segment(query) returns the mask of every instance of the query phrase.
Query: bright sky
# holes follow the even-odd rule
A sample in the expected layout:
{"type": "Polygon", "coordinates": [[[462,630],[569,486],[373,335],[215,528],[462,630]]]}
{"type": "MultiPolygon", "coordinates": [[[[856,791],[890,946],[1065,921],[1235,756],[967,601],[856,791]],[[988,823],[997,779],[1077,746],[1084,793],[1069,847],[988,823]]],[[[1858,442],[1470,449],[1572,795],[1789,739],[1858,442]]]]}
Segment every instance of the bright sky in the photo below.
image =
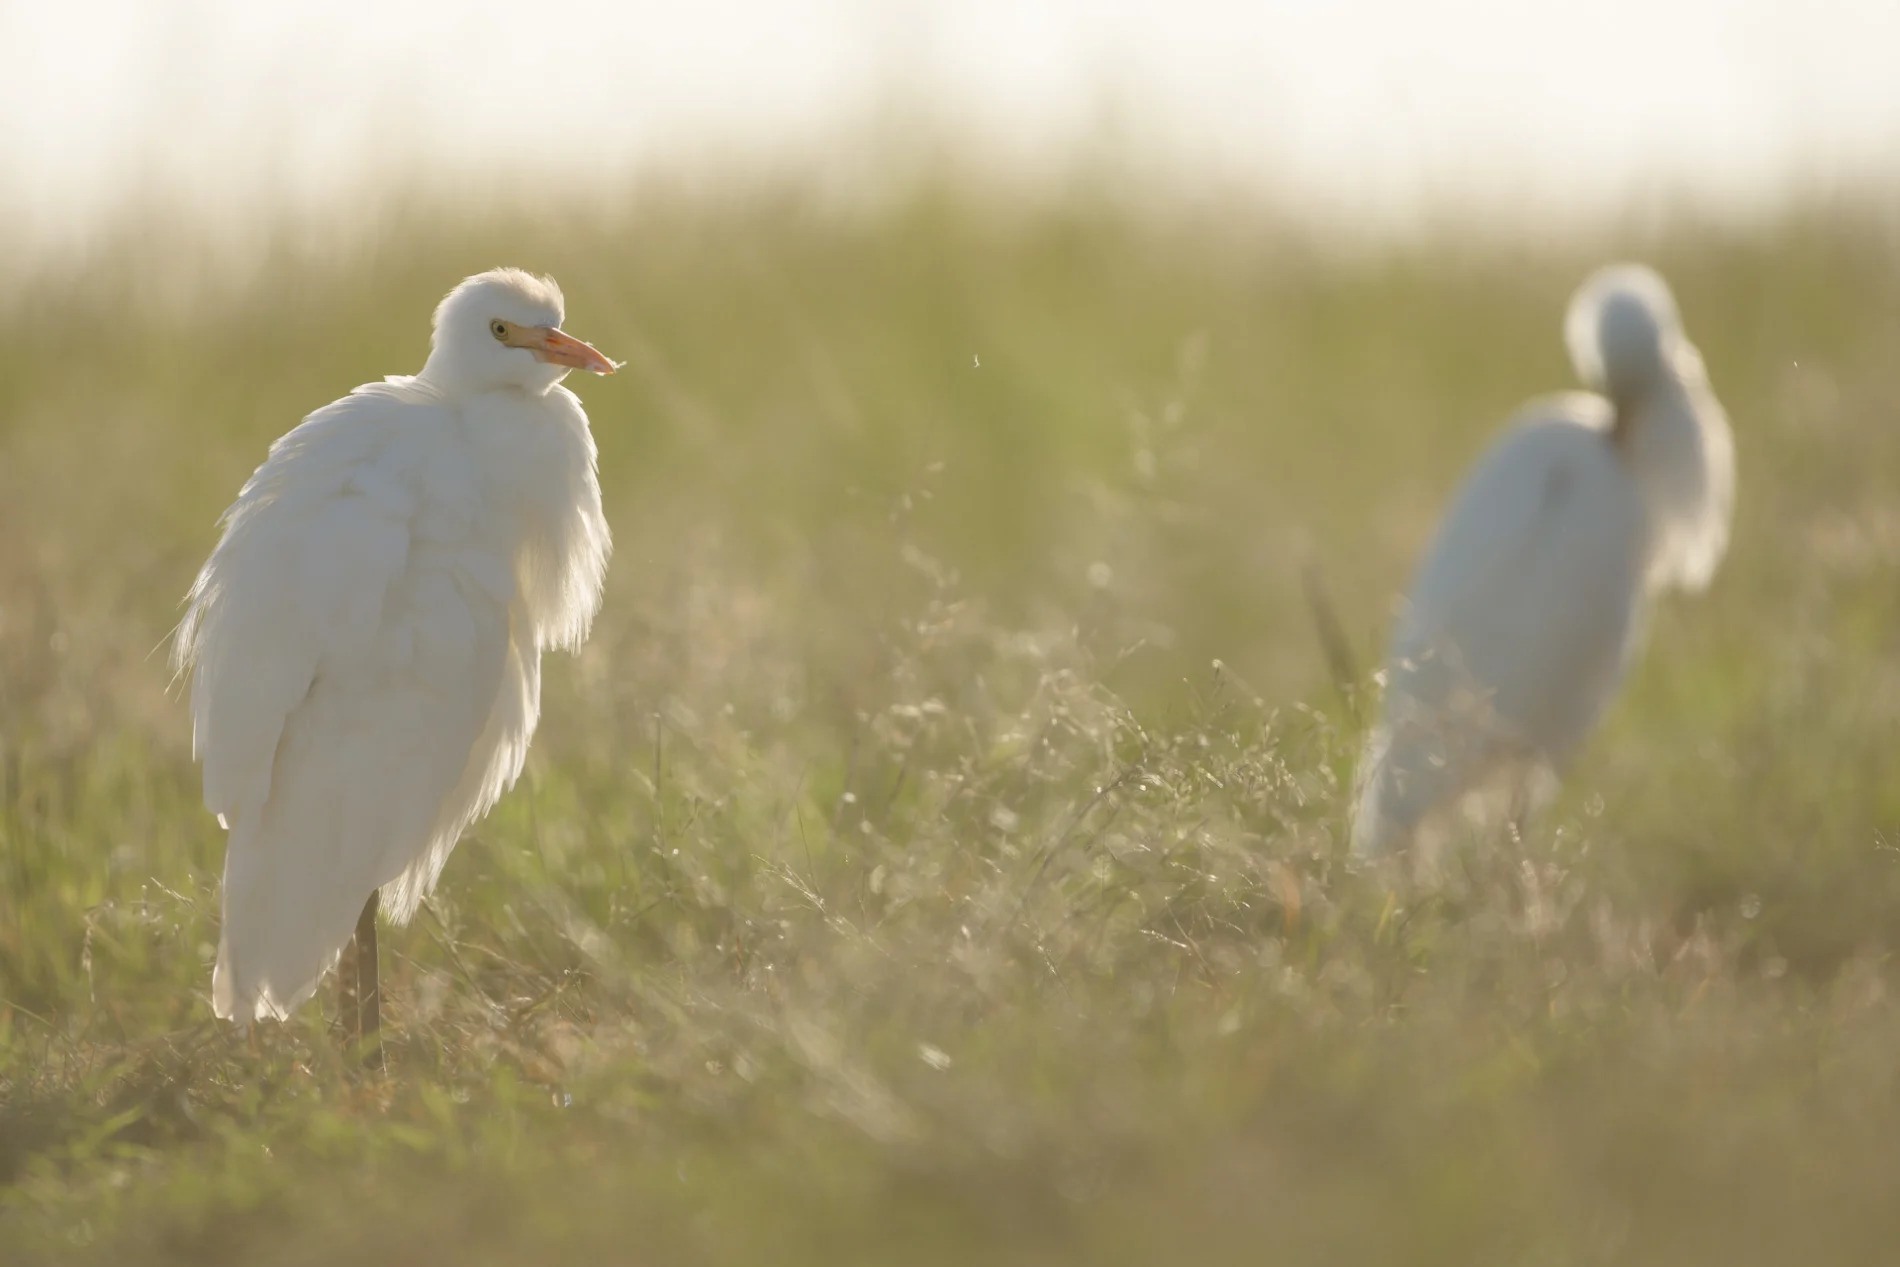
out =
{"type": "Polygon", "coordinates": [[[1900,0],[1047,0],[558,0],[385,0],[370,4],[281,0],[0,0],[0,214],[29,238],[65,234],[136,191],[159,189],[226,211],[265,188],[315,197],[416,155],[480,178],[548,169],[619,174],[653,161],[708,169],[753,155],[836,168],[848,155],[848,130],[896,102],[1030,172],[1111,130],[1191,186],[1198,176],[1275,184],[1309,207],[1378,221],[1453,197],[1487,200],[1525,196],[1591,210],[1672,186],[1722,206],[1771,200],[1797,185],[1900,170],[1900,0]]]}

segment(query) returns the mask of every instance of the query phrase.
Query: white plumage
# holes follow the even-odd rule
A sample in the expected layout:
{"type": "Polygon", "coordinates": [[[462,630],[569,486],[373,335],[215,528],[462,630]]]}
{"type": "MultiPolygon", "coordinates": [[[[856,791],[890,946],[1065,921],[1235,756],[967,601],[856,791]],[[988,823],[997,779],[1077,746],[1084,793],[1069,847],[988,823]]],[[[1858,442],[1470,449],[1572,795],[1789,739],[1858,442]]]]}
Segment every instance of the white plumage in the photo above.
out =
{"type": "Polygon", "coordinates": [[[1697,590],[1707,586],[1726,549],[1734,495],[1734,453],[1727,418],[1707,383],[1699,355],[1683,334],[1673,299],[1660,277],[1640,265],[1603,268],[1585,282],[1571,303],[1565,331],[1578,376],[1602,395],[1575,393],[1531,404],[1480,461],[1442,523],[1418,570],[1392,638],[1383,716],[1362,754],[1353,836],[1355,853],[1376,855],[1407,844],[1469,793],[1487,789],[1501,776],[1517,776],[1516,796],[1550,785],[1596,724],[1624,676],[1650,595],[1669,587],[1697,590]]]}
{"type": "Polygon", "coordinates": [[[504,268],[464,280],[437,307],[431,353],[420,374],[365,385],[314,413],[278,441],[223,517],[223,536],[193,585],[173,653],[178,670],[192,672],[193,749],[203,764],[205,802],[229,831],[213,1004],[221,1018],[283,1017],[311,995],[350,938],[359,910],[377,889],[394,921],[405,922],[432,887],[463,829],[487,811],[518,777],[539,715],[541,651],[579,648],[597,608],[611,544],[596,473],[596,448],[579,400],[558,383],[571,367],[611,373],[614,364],[560,330],[564,299],[554,282],[504,268]]]}

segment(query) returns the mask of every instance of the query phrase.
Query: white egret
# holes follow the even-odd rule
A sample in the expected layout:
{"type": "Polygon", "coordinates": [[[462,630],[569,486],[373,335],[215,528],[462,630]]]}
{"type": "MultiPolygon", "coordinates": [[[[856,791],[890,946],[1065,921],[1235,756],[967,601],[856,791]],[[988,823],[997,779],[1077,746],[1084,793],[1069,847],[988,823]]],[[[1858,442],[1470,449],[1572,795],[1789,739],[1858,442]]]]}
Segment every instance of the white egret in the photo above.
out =
{"type": "Polygon", "coordinates": [[[277,441],[222,518],[222,537],[193,584],[173,652],[176,669],[192,674],[193,753],[202,761],[205,802],[228,832],[213,1002],[217,1016],[242,1021],[289,1015],[343,956],[344,1027],[369,1040],[380,1025],[374,944],[379,901],[394,923],[406,922],[432,887],[463,829],[488,810],[518,777],[539,715],[541,651],[580,647],[597,608],[611,543],[601,506],[595,445],[580,401],[559,383],[572,368],[607,374],[618,366],[562,329],[564,298],[553,280],[500,268],[462,281],[436,308],[431,351],[420,373],[364,385],[313,414],[277,441]]]}
{"type": "Polygon", "coordinates": [[[1391,641],[1383,716],[1362,753],[1352,845],[1360,856],[1384,853],[1434,832],[1446,809],[1504,783],[1522,808],[1550,788],[1610,703],[1639,639],[1646,603],[1659,590],[1705,588],[1726,551],[1734,493],[1734,452],[1728,421],[1705,376],[1700,356],[1683,334],[1673,297],[1659,275],[1640,265],[1605,267],[1585,281],[1570,304],[1565,333],[1579,378],[1602,394],[1572,393],[1530,404],[1473,470],[1418,568],[1391,641]]]}

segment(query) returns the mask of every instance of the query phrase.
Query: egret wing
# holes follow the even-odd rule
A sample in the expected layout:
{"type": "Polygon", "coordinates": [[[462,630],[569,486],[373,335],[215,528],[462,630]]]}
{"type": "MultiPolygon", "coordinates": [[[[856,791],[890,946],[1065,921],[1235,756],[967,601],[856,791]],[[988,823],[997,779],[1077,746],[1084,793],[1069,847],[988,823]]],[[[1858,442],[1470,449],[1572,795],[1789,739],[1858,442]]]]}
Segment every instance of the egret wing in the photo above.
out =
{"type": "Polygon", "coordinates": [[[174,647],[174,666],[192,675],[193,748],[204,767],[204,802],[226,825],[267,798],[276,747],[286,716],[303,699],[324,657],[362,649],[381,625],[383,595],[407,562],[414,493],[382,467],[396,423],[417,406],[372,389],[362,389],[312,415],[276,442],[222,519],[222,537],[194,583],[174,647]]]}

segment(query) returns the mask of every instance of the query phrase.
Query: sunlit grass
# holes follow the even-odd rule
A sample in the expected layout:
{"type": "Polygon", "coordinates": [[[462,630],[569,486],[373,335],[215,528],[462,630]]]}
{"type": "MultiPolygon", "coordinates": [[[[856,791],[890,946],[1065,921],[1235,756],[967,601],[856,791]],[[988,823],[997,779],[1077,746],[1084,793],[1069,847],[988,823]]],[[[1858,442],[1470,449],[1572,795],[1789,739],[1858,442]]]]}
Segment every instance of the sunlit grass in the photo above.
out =
{"type": "Polygon", "coordinates": [[[1692,224],[1554,243],[1435,239],[1373,252],[1323,251],[1246,203],[1136,216],[1099,191],[1026,209],[942,189],[836,215],[791,192],[601,200],[563,219],[400,212],[341,252],[284,240],[242,267],[176,229],[125,237],[84,274],[35,282],[0,319],[0,1258],[132,1262],[1173,1262],[1720,1263],[1884,1261],[1897,1231],[1891,948],[1900,940],[1900,511],[1900,239],[1879,207],[1820,208],[1748,236],[1692,224]],[[354,383],[420,366],[432,303],[460,276],[503,261],[554,272],[568,291],[569,327],[630,367],[585,384],[617,546],[605,608],[585,654],[551,664],[544,727],[524,783],[464,842],[418,921],[385,937],[393,1070],[385,1083],[351,1074],[314,1006],[248,1042],[208,1016],[221,838],[204,810],[160,647],[222,507],[277,433],[354,383]],[[1525,842],[1474,850],[1441,893],[1394,894],[1341,857],[1355,724],[1333,688],[1300,579],[1317,572],[1368,675],[1392,598],[1465,464],[1520,400],[1569,383],[1557,331],[1574,281],[1608,254],[1639,255],[1666,271],[1735,421],[1743,481],[1733,554],[1710,595],[1657,610],[1646,656],[1558,805],[1525,842]]]}

